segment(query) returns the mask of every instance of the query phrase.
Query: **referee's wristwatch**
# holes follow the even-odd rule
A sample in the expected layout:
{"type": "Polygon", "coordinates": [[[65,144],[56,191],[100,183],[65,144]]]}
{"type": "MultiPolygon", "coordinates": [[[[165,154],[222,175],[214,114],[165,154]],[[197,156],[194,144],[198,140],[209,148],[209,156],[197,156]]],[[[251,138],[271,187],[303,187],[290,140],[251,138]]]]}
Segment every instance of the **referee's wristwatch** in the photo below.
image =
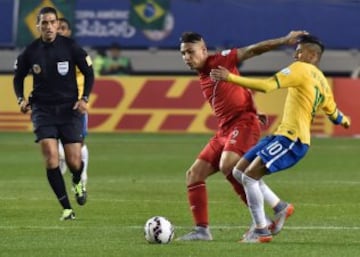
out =
{"type": "Polygon", "coordinates": [[[18,97],[17,100],[18,105],[19,105],[23,102],[21,101],[24,101],[24,97],[18,97]]]}
{"type": "Polygon", "coordinates": [[[88,103],[89,100],[87,96],[82,96],[81,99],[83,101],[87,103],[88,103]]]}

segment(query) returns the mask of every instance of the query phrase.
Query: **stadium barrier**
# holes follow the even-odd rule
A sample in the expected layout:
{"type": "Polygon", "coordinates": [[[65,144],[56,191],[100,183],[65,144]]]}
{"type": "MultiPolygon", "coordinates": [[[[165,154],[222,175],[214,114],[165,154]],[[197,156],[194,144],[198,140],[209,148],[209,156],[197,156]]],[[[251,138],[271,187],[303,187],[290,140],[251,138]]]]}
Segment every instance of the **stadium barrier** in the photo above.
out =
{"type": "MultiPolygon", "coordinates": [[[[176,133],[212,133],[216,128],[216,120],[212,114],[209,106],[202,96],[197,78],[193,76],[126,76],[122,77],[97,77],[90,100],[89,125],[89,132],[117,132],[176,133]]],[[[360,79],[330,78],[329,82],[333,86],[335,98],[342,110],[352,117],[352,127],[348,130],[333,126],[323,113],[317,113],[312,126],[312,134],[320,136],[360,136],[360,122],[358,118],[360,110],[360,79]]],[[[31,131],[32,127],[29,115],[23,115],[19,111],[13,91],[12,82],[12,76],[3,74],[0,78],[0,131],[31,131]]],[[[266,113],[270,119],[268,125],[263,127],[263,133],[270,133],[280,121],[286,90],[279,90],[268,94],[255,93],[254,98],[259,111],[266,113]]],[[[32,78],[28,77],[25,81],[25,91],[27,96],[31,90],[32,78]]]]}

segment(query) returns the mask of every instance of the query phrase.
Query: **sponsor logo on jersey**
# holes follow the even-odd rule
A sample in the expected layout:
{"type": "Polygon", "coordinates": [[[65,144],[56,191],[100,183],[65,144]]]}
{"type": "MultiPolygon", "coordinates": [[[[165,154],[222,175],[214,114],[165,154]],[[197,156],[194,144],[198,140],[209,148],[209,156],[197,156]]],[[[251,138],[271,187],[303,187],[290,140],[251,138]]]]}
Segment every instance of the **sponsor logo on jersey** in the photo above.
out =
{"type": "Polygon", "coordinates": [[[221,51],[221,55],[224,56],[230,55],[229,54],[231,51],[231,49],[229,49],[221,51]]]}
{"type": "Polygon", "coordinates": [[[285,68],[280,71],[280,72],[284,74],[285,75],[289,75],[291,72],[292,71],[288,68],[285,68]]]}

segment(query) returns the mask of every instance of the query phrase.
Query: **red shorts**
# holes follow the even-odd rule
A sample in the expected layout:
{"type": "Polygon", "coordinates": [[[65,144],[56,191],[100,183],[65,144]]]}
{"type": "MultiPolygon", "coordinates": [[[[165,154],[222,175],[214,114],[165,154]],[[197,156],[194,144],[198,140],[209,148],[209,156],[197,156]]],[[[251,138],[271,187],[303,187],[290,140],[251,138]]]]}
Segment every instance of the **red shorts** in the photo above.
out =
{"type": "Polygon", "coordinates": [[[198,158],[211,163],[214,168],[219,169],[219,164],[222,152],[227,151],[235,152],[241,156],[257,143],[261,135],[261,132],[259,120],[256,114],[252,114],[250,115],[243,115],[224,128],[218,130],[215,135],[211,138],[207,144],[203,149],[198,156],[198,158]]]}

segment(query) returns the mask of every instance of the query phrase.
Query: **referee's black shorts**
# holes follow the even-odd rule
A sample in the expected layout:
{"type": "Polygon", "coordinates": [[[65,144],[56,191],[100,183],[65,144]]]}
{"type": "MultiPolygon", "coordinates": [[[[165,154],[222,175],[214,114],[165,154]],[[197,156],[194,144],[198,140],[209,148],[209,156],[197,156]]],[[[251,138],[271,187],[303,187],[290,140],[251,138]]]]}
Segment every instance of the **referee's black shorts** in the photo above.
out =
{"type": "Polygon", "coordinates": [[[35,142],[39,142],[41,140],[46,138],[50,138],[61,139],[63,144],[72,143],[83,142],[84,137],[83,132],[83,115],[77,110],[73,110],[74,103],[70,103],[54,105],[50,105],[33,103],[32,106],[32,112],[31,117],[33,125],[34,132],[36,136],[35,142]]]}

